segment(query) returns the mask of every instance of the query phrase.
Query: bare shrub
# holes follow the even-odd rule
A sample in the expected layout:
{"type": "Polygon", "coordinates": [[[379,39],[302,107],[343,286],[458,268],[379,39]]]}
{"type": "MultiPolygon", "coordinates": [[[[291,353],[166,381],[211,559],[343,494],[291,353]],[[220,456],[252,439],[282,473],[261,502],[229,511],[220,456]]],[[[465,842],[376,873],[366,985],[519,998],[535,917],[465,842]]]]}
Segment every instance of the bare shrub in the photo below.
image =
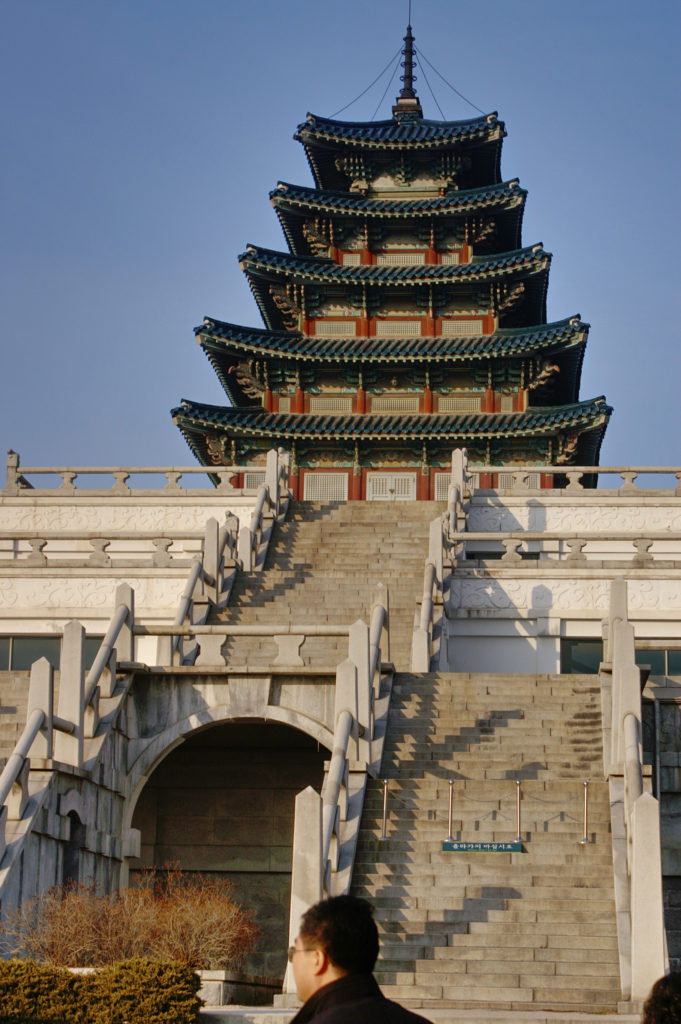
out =
{"type": "Polygon", "coordinates": [[[108,895],[98,894],[94,888],[74,885],[56,887],[26,904],[0,924],[0,950],[5,955],[29,957],[54,965],[69,966],[102,966],[135,957],[180,961],[195,969],[237,968],[252,947],[258,934],[249,913],[233,900],[233,889],[227,880],[203,875],[187,875],[174,868],[144,875],[141,886],[108,895]]]}

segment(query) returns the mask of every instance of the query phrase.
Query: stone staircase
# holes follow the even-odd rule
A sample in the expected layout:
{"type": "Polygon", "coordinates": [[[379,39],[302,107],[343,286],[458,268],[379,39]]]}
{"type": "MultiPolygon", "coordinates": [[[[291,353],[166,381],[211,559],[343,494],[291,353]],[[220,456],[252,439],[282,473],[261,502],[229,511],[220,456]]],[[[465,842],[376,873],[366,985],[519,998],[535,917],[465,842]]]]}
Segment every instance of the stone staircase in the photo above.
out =
{"type": "Polygon", "coordinates": [[[600,693],[594,676],[498,676],[439,674],[395,676],[381,775],[389,780],[388,840],[381,841],[382,789],[379,779],[369,783],[351,891],[370,899],[377,909],[383,949],[376,974],[387,996],[427,1010],[470,1009],[614,1013],[621,998],[614,898],[608,786],[602,775],[600,693]],[[516,779],[521,779],[523,852],[442,852],[442,841],[448,834],[449,778],[454,780],[452,838],[467,842],[509,842],[516,838],[516,779]],[[589,779],[589,844],[582,844],[584,780],[589,779]]]}
{"type": "MultiPolygon", "coordinates": [[[[443,512],[445,504],[432,502],[350,503],[335,504],[291,503],[285,522],[275,525],[263,572],[239,573],[227,608],[213,614],[209,622],[245,625],[289,624],[308,625],[349,625],[359,618],[369,621],[374,586],[381,582],[389,588],[391,627],[391,657],[398,668],[409,668],[411,638],[416,602],[421,596],[430,521],[443,512]]],[[[270,638],[237,637],[228,639],[223,649],[233,666],[271,666],[278,650],[270,638]]],[[[323,667],[334,666],[347,657],[347,637],[309,637],[300,652],[306,664],[323,667]]]]}

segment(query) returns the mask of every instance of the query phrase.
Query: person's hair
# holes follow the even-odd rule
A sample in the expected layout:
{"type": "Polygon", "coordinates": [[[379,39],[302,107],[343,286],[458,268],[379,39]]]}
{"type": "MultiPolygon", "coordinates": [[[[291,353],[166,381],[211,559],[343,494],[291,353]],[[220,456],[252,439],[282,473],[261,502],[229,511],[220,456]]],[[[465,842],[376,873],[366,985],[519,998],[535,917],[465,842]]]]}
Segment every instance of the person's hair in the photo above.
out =
{"type": "Polygon", "coordinates": [[[653,986],[647,1000],[644,1005],[642,1024],[681,1024],[681,973],[677,972],[660,978],[653,986]]]}
{"type": "Polygon", "coordinates": [[[379,952],[378,932],[373,916],[373,908],[365,899],[349,896],[338,896],[319,902],[306,911],[301,920],[300,935],[307,947],[316,946],[322,950],[334,966],[350,974],[371,973],[379,952]]]}

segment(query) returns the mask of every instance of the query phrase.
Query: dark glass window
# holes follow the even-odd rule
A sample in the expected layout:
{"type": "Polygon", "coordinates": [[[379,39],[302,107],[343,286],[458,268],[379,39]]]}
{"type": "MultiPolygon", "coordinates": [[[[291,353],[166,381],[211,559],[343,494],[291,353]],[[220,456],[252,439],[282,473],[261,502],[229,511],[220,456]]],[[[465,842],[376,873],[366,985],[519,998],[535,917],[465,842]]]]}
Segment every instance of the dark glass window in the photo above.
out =
{"type": "Polygon", "coordinates": [[[668,653],[668,675],[678,676],[681,675],[681,651],[677,650],[670,650],[668,653]]]}
{"type": "Polygon", "coordinates": [[[666,675],[666,650],[644,650],[635,652],[635,656],[636,664],[650,666],[650,675],[666,675]]]}
{"type": "MultiPolygon", "coordinates": [[[[61,634],[52,635],[20,635],[0,637],[0,670],[8,670],[25,671],[29,670],[33,662],[45,656],[54,669],[60,668],[61,642],[61,634]]],[[[84,649],[84,666],[86,671],[91,667],[102,640],[101,636],[85,636],[84,649]]]]}
{"type": "Polygon", "coordinates": [[[47,659],[54,668],[59,668],[61,636],[54,636],[16,636],[12,637],[11,668],[15,670],[28,670],[33,662],[43,657],[47,659]]]}
{"type": "Polygon", "coordinates": [[[603,656],[602,647],[602,640],[596,639],[562,638],[561,643],[561,673],[570,674],[597,674],[603,656]]]}

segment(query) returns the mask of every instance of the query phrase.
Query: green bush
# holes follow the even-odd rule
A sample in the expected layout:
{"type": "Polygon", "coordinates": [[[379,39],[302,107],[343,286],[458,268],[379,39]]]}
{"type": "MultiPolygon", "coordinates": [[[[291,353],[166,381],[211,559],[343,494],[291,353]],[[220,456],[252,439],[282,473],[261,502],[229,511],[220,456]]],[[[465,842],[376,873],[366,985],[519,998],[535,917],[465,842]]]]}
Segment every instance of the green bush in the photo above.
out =
{"type": "Polygon", "coordinates": [[[73,975],[68,970],[30,961],[0,961],[0,1024],[123,1024],[194,1024],[199,1018],[199,1010],[202,1003],[197,994],[200,982],[193,970],[185,964],[137,958],[115,964],[88,975],[73,975]]]}
{"type": "Polygon", "coordinates": [[[0,961],[0,1024],[63,1024],[67,1021],[71,1024],[87,1024],[87,999],[84,983],[90,979],[74,975],[65,969],[39,964],[34,961],[16,960],[0,961]]]}

